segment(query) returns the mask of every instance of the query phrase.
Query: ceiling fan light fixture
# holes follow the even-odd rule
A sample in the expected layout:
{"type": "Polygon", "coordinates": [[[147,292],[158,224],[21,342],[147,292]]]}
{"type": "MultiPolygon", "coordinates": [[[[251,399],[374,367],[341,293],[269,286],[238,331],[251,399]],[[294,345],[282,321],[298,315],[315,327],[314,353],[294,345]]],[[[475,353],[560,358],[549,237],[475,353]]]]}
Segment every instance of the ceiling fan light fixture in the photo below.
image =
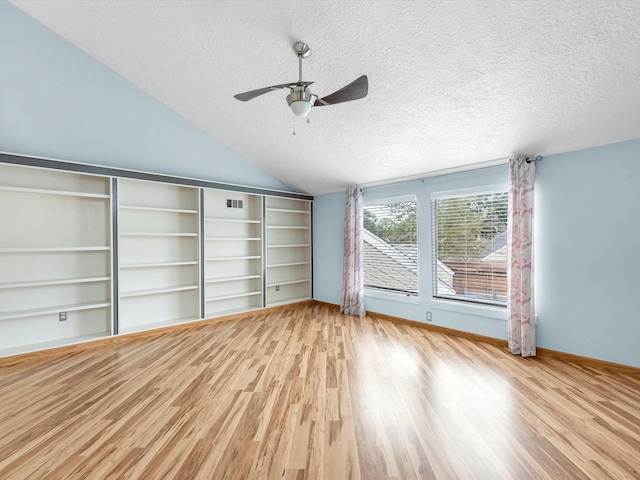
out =
{"type": "Polygon", "coordinates": [[[307,101],[294,101],[289,105],[294,114],[299,117],[306,117],[310,112],[312,105],[307,101]]]}
{"type": "Polygon", "coordinates": [[[306,87],[302,86],[293,87],[292,92],[287,97],[287,101],[289,106],[295,115],[299,117],[306,117],[310,112],[317,98],[317,96],[308,91],[306,87]]]}

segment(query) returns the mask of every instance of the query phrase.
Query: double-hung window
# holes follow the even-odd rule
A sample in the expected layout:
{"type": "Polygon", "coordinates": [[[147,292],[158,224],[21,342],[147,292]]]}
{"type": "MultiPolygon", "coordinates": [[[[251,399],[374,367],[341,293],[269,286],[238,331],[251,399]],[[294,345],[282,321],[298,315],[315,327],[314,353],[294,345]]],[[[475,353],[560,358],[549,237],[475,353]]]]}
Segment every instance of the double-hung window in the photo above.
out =
{"type": "Polygon", "coordinates": [[[417,231],[417,207],[415,197],[385,200],[364,207],[364,222],[363,241],[364,287],[371,289],[413,296],[418,295],[418,254],[417,231]]]}
{"type": "Polygon", "coordinates": [[[433,294],[434,298],[502,306],[506,306],[507,296],[506,270],[507,254],[507,235],[508,197],[507,188],[501,186],[461,192],[444,192],[432,194],[431,203],[432,234],[433,294]]]}

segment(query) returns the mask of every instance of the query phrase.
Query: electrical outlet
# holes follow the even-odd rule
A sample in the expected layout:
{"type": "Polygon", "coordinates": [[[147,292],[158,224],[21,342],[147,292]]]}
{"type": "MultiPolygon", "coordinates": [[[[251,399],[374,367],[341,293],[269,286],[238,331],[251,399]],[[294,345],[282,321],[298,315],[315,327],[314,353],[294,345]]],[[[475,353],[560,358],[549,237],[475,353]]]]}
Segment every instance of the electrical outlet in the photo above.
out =
{"type": "Polygon", "coordinates": [[[59,315],[59,321],[66,321],[67,319],[67,312],[60,312],[59,315]]]}
{"type": "Polygon", "coordinates": [[[431,311],[427,311],[426,314],[426,320],[430,322],[432,321],[432,313],[431,311]]]}

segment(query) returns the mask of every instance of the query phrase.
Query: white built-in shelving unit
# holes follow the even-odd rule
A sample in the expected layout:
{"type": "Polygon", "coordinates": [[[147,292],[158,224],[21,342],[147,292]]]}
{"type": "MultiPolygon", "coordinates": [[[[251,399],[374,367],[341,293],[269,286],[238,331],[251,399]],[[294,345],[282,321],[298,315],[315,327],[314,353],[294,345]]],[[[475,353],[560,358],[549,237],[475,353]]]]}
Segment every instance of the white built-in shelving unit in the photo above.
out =
{"type": "Polygon", "coordinates": [[[186,179],[0,153],[0,357],[4,357],[194,321],[312,299],[311,198],[303,195],[186,179]]]}
{"type": "Polygon", "coordinates": [[[119,265],[118,286],[119,292],[118,333],[127,333],[192,321],[200,318],[200,254],[199,189],[193,187],[141,180],[119,179],[118,184],[118,249],[119,265]]]}
{"type": "Polygon", "coordinates": [[[273,197],[266,197],[266,279],[265,288],[266,306],[273,306],[296,302],[310,299],[312,295],[311,274],[311,202],[307,200],[273,197]]]}
{"type": "Polygon", "coordinates": [[[262,267],[263,263],[262,220],[262,196],[222,190],[204,189],[204,252],[205,318],[252,310],[263,306],[263,283],[262,267]]]}
{"type": "Polygon", "coordinates": [[[110,178],[17,165],[0,164],[0,356],[4,356],[70,344],[112,335],[111,282],[111,199],[110,178]]]}

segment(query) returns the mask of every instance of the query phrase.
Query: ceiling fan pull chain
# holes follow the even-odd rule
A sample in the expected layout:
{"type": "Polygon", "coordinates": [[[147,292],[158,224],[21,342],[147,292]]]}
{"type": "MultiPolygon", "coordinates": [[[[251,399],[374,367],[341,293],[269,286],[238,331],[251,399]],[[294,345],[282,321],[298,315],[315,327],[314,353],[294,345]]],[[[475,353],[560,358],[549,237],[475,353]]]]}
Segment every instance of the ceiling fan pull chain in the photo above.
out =
{"type": "Polygon", "coordinates": [[[296,135],[295,126],[295,117],[293,117],[293,130],[292,135],[294,136],[296,135]]]}

